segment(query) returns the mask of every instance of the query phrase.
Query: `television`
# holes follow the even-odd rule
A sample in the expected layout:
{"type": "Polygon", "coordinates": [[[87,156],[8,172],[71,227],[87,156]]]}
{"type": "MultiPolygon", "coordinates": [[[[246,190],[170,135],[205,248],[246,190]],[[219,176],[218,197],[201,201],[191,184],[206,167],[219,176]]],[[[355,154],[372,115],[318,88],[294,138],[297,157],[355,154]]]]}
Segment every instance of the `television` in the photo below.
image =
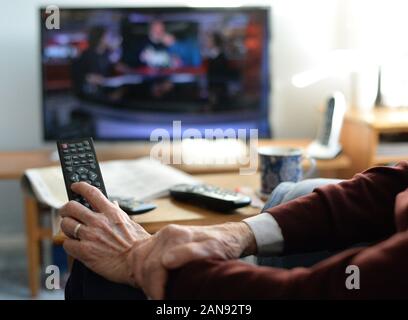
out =
{"type": "Polygon", "coordinates": [[[49,28],[45,22],[49,14],[44,7],[40,9],[41,32],[42,96],[43,130],[45,141],[91,136],[96,140],[149,140],[153,131],[158,128],[166,130],[172,135],[175,121],[179,124],[181,132],[192,127],[202,133],[207,129],[242,129],[246,130],[257,129],[259,137],[270,137],[268,114],[271,93],[269,57],[270,37],[270,8],[257,7],[217,8],[162,7],[142,8],[59,8],[59,28],[49,28]]]}

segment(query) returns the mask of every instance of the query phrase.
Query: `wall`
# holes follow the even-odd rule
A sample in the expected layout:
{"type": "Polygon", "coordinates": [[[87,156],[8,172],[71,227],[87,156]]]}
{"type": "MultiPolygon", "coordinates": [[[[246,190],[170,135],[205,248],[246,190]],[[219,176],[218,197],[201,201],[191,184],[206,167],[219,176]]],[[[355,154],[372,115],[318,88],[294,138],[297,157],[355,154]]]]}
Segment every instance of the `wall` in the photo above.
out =
{"type": "MultiPolygon", "coordinates": [[[[318,115],[317,108],[322,104],[327,95],[335,88],[341,88],[347,92],[348,78],[324,81],[303,89],[292,87],[291,78],[294,74],[314,66],[326,54],[336,46],[339,23],[338,7],[341,0],[277,0],[273,2],[273,46],[272,50],[274,85],[271,120],[275,137],[314,137],[318,115]]],[[[77,6],[116,6],[118,1],[90,0],[47,1],[31,0],[14,0],[12,1],[3,1],[0,15],[0,150],[29,149],[42,147],[41,132],[41,121],[39,87],[39,61],[37,9],[39,5],[58,4],[77,6]]],[[[0,232],[23,232],[21,198],[18,182],[1,182],[0,187],[0,232]]],[[[183,4],[183,1],[165,0],[144,1],[145,5],[183,4]]],[[[140,5],[141,1],[124,0],[120,2],[124,6],[140,5]]],[[[263,4],[262,0],[257,1],[248,1],[250,5],[263,4]]],[[[202,1],[210,6],[218,1],[202,1]]],[[[264,1],[267,5],[271,1],[264,1]]]]}

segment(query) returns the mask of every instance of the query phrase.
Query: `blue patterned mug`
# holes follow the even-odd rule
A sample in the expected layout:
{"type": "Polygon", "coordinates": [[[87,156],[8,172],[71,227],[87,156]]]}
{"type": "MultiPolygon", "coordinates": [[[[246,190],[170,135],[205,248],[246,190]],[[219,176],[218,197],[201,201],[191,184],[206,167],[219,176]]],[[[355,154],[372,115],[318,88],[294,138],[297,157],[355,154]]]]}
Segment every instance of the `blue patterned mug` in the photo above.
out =
{"type": "Polygon", "coordinates": [[[261,181],[261,195],[268,196],[279,183],[288,181],[297,182],[310,176],[314,171],[316,167],[316,161],[308,156],[303,155],[302,149],[289,147],[262,147],[258,149],[260,161],[261,181]],[[310,168],[304,175],[302,168],[302,160],[305,158],[310,161],[310,168]]]}

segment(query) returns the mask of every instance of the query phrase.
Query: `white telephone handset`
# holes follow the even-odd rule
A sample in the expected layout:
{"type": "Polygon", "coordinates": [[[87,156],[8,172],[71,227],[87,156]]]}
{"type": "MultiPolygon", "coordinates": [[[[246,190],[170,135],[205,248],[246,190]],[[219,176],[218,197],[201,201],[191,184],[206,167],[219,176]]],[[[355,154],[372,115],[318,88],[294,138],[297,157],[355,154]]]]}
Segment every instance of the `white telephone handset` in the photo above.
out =
{"type": "Polygon", "coordinates": [[[312,157],[318,159],[331,159],[336,157],[342,150],[341,146],[339,142],[344,116],[346,109],[346,104],[344,95],[340,92],[335,92],[328,100],[326,109],[321,123],[319,129],[317,137],[307,148],[307,153],[312,157]]]}

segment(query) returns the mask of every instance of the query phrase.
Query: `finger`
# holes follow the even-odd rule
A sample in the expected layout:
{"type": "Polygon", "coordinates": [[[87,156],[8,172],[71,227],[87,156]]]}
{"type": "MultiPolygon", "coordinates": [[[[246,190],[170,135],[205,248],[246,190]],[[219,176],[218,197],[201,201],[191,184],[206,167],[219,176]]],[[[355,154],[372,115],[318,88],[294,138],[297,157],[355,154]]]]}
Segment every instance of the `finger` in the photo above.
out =
{"type": "Polygon", "coordinates": [[[73,239],[86,239],[87,231],[86,233],[87,226],[86,226],[82,224],[81,225],[78,230],[75,238],[75,230],[77,227],[79,223],[78,221],[68,217],[62,219],[61,226],[62,231],[69,237],[73,239]]]}
{"type": "Polygon", "coordinates": [[[110,210],[113,206],[112,204],[99,189],[87,183],[83,182],[78,182],[80,183],[75,183],[71,185],[71,189],[76,193],[84,197],[93,208],[98,211],[104,213],[110,210]]]}
{"type": "Polygon", "coordinates": [[[175,269],[180,267],[190,262],[202,259],[209,258],[224,258],[220,251],[210,247],[209,243],[201,242],[193,242],[191,243],[185,244],[177,246],[167,251],[162,257],[162,263],[165,268],[171,269],[175,269]]]}
{"type": "Polygon", "coordinates": [[[75,240],[70,239],[66,239],[63,244],[63,247],[67,254],[78,260],[82,262],[84,262],[85,258],[85,251],[83,247],[83,242],[82,242],[75,240]]]}
{"type": "Polygon", "coordinates": [[[75,201],[70,201],[59,210],[59,214],[64,218],[69,217],[76,220],[81,223],[83,224],[90,225],[95,218],[95,213],[93,212],[89,209],[79,203],[75,201]]]}

